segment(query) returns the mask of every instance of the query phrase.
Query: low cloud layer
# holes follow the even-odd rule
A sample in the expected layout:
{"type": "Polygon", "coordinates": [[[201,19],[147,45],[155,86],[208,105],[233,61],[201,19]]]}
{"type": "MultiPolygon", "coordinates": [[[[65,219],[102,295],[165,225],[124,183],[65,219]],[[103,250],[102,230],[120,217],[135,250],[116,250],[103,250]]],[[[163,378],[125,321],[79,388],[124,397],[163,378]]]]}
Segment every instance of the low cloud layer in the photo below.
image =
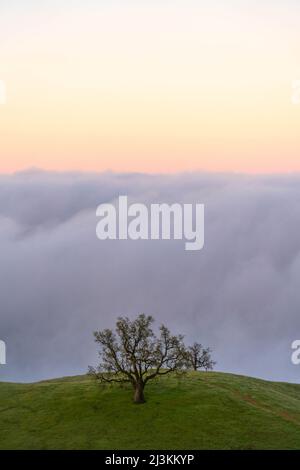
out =
{"type": "Polygon", "coordinates": [[[300,366],[291,365],[291,341],[300,338],[300,176],[254,176],[211,174],[184,174],[173,176],[154,176],[135,174],[63,174],[30,171],[0,178],[0,338],[7,343],[7,366],[0,366],[0,380],[30,381],[58,376],[85,373],[89,364],[95,364],[97,355],[92,336],[93,330],[112,326],[119,315],[151,314],[160,322],[165,322],[173,331],[185,334],[187,342],[200,341],[213,348],[218,370],[278,380],[300,381],[300,366]],[[128,195],[131,200],[148,204],[154,202],[196,202],[205,204],[205,248],[197,253],[184,251],[184,241],[99,241],[96,237],[96,207],[103,202],[114,202],[119,195],[128,195]]]}

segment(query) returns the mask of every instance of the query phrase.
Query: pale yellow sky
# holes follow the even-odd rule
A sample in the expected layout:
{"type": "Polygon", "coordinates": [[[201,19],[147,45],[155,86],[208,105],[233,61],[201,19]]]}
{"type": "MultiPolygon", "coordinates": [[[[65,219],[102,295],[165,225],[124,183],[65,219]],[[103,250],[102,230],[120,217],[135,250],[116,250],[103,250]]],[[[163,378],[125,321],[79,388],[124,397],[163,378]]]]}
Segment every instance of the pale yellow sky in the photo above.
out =
{"type": "Polygon", "coordinates": [[[31,167],[61,170],[170,171],[193,170],[266,172],[300,171],[300,105],[292,105],[292,81],[300,77],[300,8],[294,1],[268,2],[228,1],[195,2],[191,0],[170,2],[124,1],[73,3],[66,0],[39,5],[34,1],[27,3],[27,8],[16,0],[12,7],[0,7],[0,79],[5,80],[7,89],[7,104],[0,106],[0,172],[9,172],[31,167]]]}

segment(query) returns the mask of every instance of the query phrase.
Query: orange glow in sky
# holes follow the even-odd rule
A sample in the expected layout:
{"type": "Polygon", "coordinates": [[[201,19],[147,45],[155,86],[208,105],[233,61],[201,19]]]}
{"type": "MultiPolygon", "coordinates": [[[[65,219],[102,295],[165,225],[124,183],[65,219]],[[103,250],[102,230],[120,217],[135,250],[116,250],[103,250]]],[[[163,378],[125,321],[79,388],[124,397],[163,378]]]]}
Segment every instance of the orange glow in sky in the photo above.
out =
{"type": "Polygon", "coordinates": [[[292,102],[292,81],[300,77],[300,28],[297,20],[300,16],[300,8],[296,1],[276,2],[265,0],[248,5],[245,1],[210,1],[198,2],[191,0],[168,2],[118,0],[71,3],[64,0],[40,4],[32,1],[20,3],[19,8],[0,7],[0,78],[6,82],[7,103],[0,106],[0,172],[11,172],[30,167],[60,170],[169,172],[198,170],[259,172],[300,171],[300,106],[292,102]]]}

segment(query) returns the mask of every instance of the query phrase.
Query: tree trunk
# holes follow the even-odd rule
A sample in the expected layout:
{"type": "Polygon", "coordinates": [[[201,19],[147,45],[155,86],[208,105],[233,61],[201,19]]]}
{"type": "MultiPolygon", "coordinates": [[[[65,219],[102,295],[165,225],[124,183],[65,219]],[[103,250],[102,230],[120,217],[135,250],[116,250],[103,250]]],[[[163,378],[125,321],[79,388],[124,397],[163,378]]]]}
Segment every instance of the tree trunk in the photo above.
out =
{"type": "Polygon", "coordinates": [[[139,404],[145,403],[144,392],[144,384],[142,383],[138,383],[135,385],[134,392],[134,403],[139,404]]]}

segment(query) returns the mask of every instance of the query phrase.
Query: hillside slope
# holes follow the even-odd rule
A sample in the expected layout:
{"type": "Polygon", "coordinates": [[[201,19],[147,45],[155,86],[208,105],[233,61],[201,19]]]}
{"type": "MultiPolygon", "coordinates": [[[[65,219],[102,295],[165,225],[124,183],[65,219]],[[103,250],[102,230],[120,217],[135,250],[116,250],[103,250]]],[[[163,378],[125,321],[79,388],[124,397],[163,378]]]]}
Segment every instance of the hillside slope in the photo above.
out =
{"type": "Polygon", "coordinates": [[[22,384],[0,383],[0,449],[272,449],[300,449],[300,385],[269,382],[236,375],[211,372],[189,373],[185,380],[174,377],[165,377],[152,383],[146,388],[147,404],[135,406],[131,401],[132,389],[113,386],[102,388],[87,376],[73,377],[32,384],[22,384]]]}

